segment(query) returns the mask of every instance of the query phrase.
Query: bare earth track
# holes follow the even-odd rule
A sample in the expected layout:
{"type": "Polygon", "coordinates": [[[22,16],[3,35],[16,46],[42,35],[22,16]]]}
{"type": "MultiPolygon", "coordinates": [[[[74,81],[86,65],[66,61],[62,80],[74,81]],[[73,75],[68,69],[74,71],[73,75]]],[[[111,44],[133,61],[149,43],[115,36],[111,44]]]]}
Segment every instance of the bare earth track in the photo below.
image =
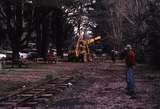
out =
{"type": "MultiPolygon", "coordinates": [[[[16,70],[14,68],[14,76],[11,72],[3,74],[4,73],[0,74],[0,80],[7,81],[7,80],[14,81],[24,81],[28,82],[37,81],[43,78],[47,75],[64,75],[64,74],[71,77],[74,76],[76,81],[68,81],[60,85],[63,86],[70,82],[74,85],[67,87],[69,86],[61,87],[62,91],[58,94],[54,94],[51,99],[46,97],[46,103],[40,102],[38,100],[38,105],[33,108],[38,109],[159,109],[160,95],[160,83],[159,78],[146,78],[145,75],[148,70],[139,65],[136,66],[135,73],[137,99],[131,99],[126,93],[125,89],[126,85],[125,80],[125,64],[122,62],[118,62],[114,64],[109,61],[97,62],[91,63],[61,63],[50,65],[43,65],[43,68],[37,69],[28,69],[26,72],[26,69],[16,70]],[[20,78],[24,76],[25,79],[20,78]],[[5,79],[5,75],[9,75],[6,77],[5,79]]],[[[50,93],[42,93],[42,95],[49,96],[55,87],[50,87],[50,93]]],[[[45,90],[49,92],[48,85],[47,88],[38,88],[45,90]]],[[[32,109],[28,107],[24,109],[32,109]]],[[[23,107],[16,109],[23,109],[23,107]]],[[[26,96],[30,92],[27,92],[26,96]]],[[[1,102],[0,103],[1,104],[5,101],[1,102]]],[[[31,101],[34,101],[32,98],[31,101]]],[[[31,102],[29,103],[35,103],[31,102]]],[[[29,95],[32,96],[34,95],[29,95]]]]}

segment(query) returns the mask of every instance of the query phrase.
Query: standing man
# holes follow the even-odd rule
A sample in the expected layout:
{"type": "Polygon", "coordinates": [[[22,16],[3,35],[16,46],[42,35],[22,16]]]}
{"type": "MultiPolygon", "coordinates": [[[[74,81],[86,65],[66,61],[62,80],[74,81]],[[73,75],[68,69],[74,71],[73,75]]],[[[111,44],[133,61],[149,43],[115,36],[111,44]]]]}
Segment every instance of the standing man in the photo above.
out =
{"type": "Polygon", "coordinates": [[[135,97],[135,83],[133,73],[133,68],[136,62],[136,57],[135,53],[132,48],[132,46],[128,44],[126,47],[126,55],[125,60],[127,68],[126,78],[127,82],[127,87],[126,88],[128,92],[128,93],[131,97],[135,97]]]}

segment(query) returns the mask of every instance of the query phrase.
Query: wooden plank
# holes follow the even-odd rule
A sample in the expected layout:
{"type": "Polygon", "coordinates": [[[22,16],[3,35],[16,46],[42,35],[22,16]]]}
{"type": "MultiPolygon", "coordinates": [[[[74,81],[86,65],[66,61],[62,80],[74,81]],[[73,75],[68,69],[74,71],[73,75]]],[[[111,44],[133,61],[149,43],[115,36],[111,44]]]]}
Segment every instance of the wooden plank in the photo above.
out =
{"type": "Polygon", "coordinates": [[[33,91],[45,91],[47,89],[33,89],[33,91]]]}
{"type": "Polygon", "coordinates": [[[22,94],[18,95],[18,97],[33,97],[35,95],[33,94],[22,94]]]}
{"type": "Polygon", "coordinates": [[[15,102],[11,102],[13,101],[9,102],[0,103],[0,106],[8,106],[6,105],[10,106],[8,105],[15,106],[16,106],[17,103],[15,102]]]}
{"type": "Polygon", "coordinates": [[[35,101],[32,102],[29,102],[25,103],[25,106],[30,106],[37,105],[39,103],[35,101]]]}
{"type": "Polygon", "coordinates": [[[17,107],[14,109],[34,109],[31,107],[25,106],[27,107],[17,107]]]}
{"type": "Polygon", "coordinates": [[[41,97],[52,97],[54,95],[52,94],[48,93],[50,94],[42,94],[41,97]]]}

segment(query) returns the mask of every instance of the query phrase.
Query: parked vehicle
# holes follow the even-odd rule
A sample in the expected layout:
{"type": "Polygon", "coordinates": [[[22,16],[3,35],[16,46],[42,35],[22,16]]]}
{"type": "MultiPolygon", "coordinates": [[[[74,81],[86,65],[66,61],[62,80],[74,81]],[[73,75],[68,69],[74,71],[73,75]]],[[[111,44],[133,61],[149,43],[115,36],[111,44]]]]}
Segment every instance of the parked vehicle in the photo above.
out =
{"type": "Polygon", "coordinates": [[[5,59],[6,58],[6,54],[4,54],[0,53],[0,60],[5,59]]]}

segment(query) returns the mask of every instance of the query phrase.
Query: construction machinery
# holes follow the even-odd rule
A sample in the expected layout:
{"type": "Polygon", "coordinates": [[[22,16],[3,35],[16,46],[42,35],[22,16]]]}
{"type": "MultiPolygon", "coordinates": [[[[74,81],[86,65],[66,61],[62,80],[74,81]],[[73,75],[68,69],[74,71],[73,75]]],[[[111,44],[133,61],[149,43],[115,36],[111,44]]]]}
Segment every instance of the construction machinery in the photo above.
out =
{"type": "Polygon", "coordinates": [[[69,49],[69,54],[68,58],[69,56],[69,61],[76,62],[80,61],[83,62],[88,62],[92,61],[92,57],[90,51],[89,45],[90,47],[90,45],[95,43],[101,39],[101,36],[98,36],[93,38],[87,39],[79,39],[76,44],[75,43],[71,49],[70,51],[69,49]]]}

